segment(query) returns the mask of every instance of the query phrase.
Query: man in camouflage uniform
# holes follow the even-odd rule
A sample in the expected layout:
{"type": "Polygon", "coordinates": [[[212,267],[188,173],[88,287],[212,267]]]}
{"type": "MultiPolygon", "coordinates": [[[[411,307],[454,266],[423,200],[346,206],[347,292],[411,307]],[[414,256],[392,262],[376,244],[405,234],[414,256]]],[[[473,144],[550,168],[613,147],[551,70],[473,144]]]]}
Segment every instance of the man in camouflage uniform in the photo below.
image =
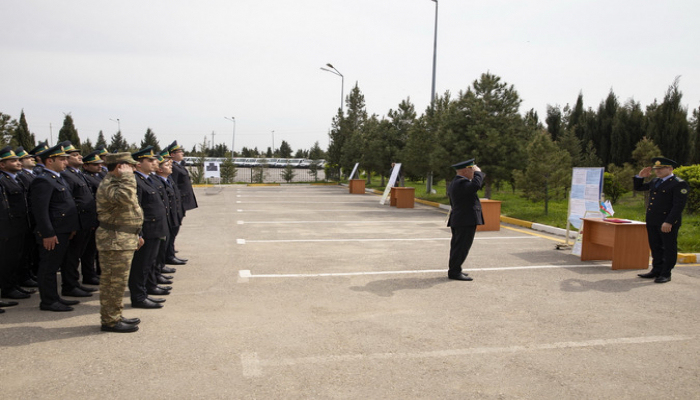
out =
{"type": "Polygon", "coordinates": [[[133,171],[136,163],[129,153],[105,154],[108,175],[101,182],[96,194],[97,210],[100,225],[96,231],[96,245],[102,259],[102,274],[100,279],[101,331],[126,333],[138,331],[139,318],[126,319],[122,317],[123,298],[134,253],[144,242],[139,236],[143,221],[143,213],[136,194],[137,186],[133,171]]]}

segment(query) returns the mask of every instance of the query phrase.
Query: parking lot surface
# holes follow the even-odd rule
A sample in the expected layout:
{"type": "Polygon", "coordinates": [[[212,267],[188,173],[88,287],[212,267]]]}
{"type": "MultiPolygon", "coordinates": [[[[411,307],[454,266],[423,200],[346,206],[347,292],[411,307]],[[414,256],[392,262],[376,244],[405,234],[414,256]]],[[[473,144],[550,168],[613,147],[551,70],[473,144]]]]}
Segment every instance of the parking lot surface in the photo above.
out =
{"type": "Polygon", "coordinates": [[[443,210],[418,204],[412,210],[379,205],[379,195],[349,195],[347,188],[338,186],[305,186],[249,187],[240,185],[220,188],[196,188],[200,208],[188,212],[176,243],[179,257],[190,259],[186,266],[177,266],[172,292],[162,310],[131,309],[126,294],[124,316],[141,318],[140,331],[130,334],[103,333],[99,329],[99,299],[97,295],[78,305],[73,313],[40,312],[38,294],[0,315],[0,386],[4,399],[440,399],[585,398],[618,399],[700,398],[700,289],[700,267],[677,267],[672,282],[662,285],[638,278],[636,270],[611,271],[609,261],[585,262],[554,246],[563,239],[505,224],[497,232],[478,232],[465,267],[474,282],[451,281],[446,276],[450,234],[443,210]]]}

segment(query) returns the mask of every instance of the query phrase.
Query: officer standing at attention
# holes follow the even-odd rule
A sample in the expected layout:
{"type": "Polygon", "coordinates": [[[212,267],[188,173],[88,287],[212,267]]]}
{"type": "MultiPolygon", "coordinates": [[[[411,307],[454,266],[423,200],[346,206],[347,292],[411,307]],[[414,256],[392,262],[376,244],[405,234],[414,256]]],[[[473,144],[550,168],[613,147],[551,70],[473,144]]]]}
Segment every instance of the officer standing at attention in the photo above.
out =
{"type": "MultiPolygon", "coordinates": [[[[93,231],[90,236],[85,250],[81,258],[81,268],[83,279],[82,284],[99,285],[99,276],[101,272],[95,241],[95,231],[93,231]]],[[[87,181],[90,188],[95,196],[100,183],[104,177],[102,173],[102,167],[104,162],[99,155],[99,151],[96,150],[83,157],[83,176],[87,181]]]]}
{"type": "Polygon", "coordinates": [[[39,267],[37,275],[41,300],[40,310],[61,312],[74,310],[70,306],[80,303],[76,300],[66,300],[59,297],[57,289],[57,271],[63,263],[68,250],[70,237],[80,228],[77,208],[69,188],[60,175],[67,166],[67,155],[60,144],[38,154],[45,163],[45,171],[34,179],[29,190],[30,206],[36,222],[36,235],[40,245],[40,256],[39,267]]]}
{"type": "MultiPolygon", "coordinates": [[[[62,295],[76,297],[90,297],[97,289],[80,285],[79,267],[80,261],[92,235],[97,227],[98,223],[94,193],[79,168],[83,165],[82,157],[79,149],[75,148],[70,141],[63,141],[62,145],[65,153],[69,155],[68,164],[62,176],[70,189],[78,211],[80,227],[70,240],[68,252],[61,269],[62,279],[62,295]]],[[[94,270],[84,269],[89,276],[82,276],[87,282],[96,278],[94,270]]]]}
{"type": "Polygon", "coordinates": [[[41,153],[49,149],[48,142],[47,141],[43,142],[40,142],[36,147],[29,151],[29,154],[35,157],[35,164],[33,168],[33,172],[36,176],[42,173],[45,166],[43,161],[39,155],[41,153]]]}
{"type": "Polygon", "coordinates": [[[0,290],[2,298],[13,299],[24,299],[31,296],[18,286],[18,278],[21,268],[25,238],[30,228],[27,194],[27,189],[17,175],[21,170],[21,162],[10,146],[0,149],[0,185],[4,190],[6,200],[9,207],[9,225],[1,227],[7,237],[0,241],[0,253],[3,259],[0,268],[0,290]]]}
{"type": "MultiPolygon", "coordinates": [[[[144,214],[144,219],[141,236],[144,240],[144,244],[135,253],[132,261],[129,279],[129,286],[132,307],[153,309],[162,307],[163,299],[153,299],[148,297],[148,278],[155,265],[158,252],[168,233],[168,223],[164,201],[153,180],[158,177],[151,177],[151,173],[155,172],[159,166],[151,145],[131,155],[136,162],[134,173],[137,185],[137,197],[144,214]]],[[[158,291],[158,294],[169,294],[169,291],[158,291]]]]}
{"type": "Polygon", "coordinates": [[[467,257],[473,242],[477,225],[484,225],[480,201],[477,192],[482,188],[485,175],[474,162],[474,158],[451,166],[456,170],[456,177],[449,184],[447,191],[451,206],[451,211],[449,215],[447,224],[451,229],[452,234],[450,252],[448,278],[453,280],[472,281],[471,277],[462,272],[462,265],[467,257]]]}
{"type": "MultiPolygon", "coordinates": [[[[38,287],[36,280],[36,275],[38,268],[38,261],[39,249],[34,236],[35,222],[30,210],[29,214],[30,222],[30,228],[25,236],[23,252],[23,269],[20,273],[20,286],[30,287],[34,288],[38,287]]],[[[35,158],[20,146],[15,149],[15,153],[19,158],[22,165],[22,169],[17,175],[18,179],[23,183],[27,191],[35,177],[33,169],[36,165],[35,158]]]]}
{"type": "Polygon", "coordinates": [[[101,331],[125,333],[138,331],[139,318],[126,319],[122,316],[123,298],[134,253],[144,242],[139,236],[143,220],[143,212],[138,202],[136,181],[133,171],[136,163],[128,152],[105,155],[108,173],[98,188],[96,199],[98,216],[100,224],[96,232],[96,245],[103,257],[102,272],[100,281],[101,331]]]}
{"type": "Polygon", "coordinates": [[[653,167],[645,167],[633,178],[635,191],[649,191],[649,200],[646,212],[646,226],[652,258],[652,271],[637,276],[647,279],[654,279],[654,283],[665,283],[671,281],[671,271],[677,262],[677,242],[678,232],[681,225],[682,213],[687,201],[689,189],[689,184],[673,174],[673,169],[679,167],[676,162],[667,158],[657,157],[652,158],[653,167]],[[652,168],[657,177],[645,184],[644,179],[650,177],[652,168]]]}
{"type": "MultiPolygon", "coordinates": [[[[198,207],[197,201],[194,193],[190,176],[184,161],[184,150],[175,141],[167,147],[173,161],[172,166],[172,172],[171,179],[175,182],[181,197],[182,213],[184,219],[187,211],[194,209],[198,207]]],[[[174,229],[173,239],[170,242],[166,255],[166,264],[181,265],[186,263],[188,259],[183,259],[175,256],[174,241],[179,231],[180,227],[174,229]]]]}
{"type": "MultiPolygon", "coordinates": [[[[13,234],[9,229],[10,219],[9,203],[7,201],[5,194],[4,188],[0,185],[0,244],[7,239],[13,234]]],[[[0,301],[0,315],[5,312],[1,307],[9,307],[18,305],[18,302],[14,301],[0,301]]],[[[0,284],[2,284],[1,280],[0,284]]]]}

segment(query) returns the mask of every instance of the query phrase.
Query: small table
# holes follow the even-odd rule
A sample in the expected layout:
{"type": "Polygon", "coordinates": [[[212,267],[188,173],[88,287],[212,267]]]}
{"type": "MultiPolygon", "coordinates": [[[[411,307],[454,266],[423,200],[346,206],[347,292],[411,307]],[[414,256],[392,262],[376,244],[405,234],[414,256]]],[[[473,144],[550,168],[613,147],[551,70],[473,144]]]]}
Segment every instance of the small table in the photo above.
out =
{"type": "Polygon", "coordinates": [[[598,218],[583,218],[583,228],[581,254],[580,259],[584,261],[589,260],[612,260],[612,269],[647,269],[649,265],[649,256],[650,252],[645,222],[633,221],[629,223],[618,223],[608,222],[598,218]]]}
{"type": "Polygon", "coordinates": [[[415,188],[411,187],[392,187],[390,194],[390,206],[395,206],[398,208],[414,208],[415,194],[415,188]]]}
{"type": "Polygon", "coordinates": [[[351,179],[349,182],[349,193],[352,194],[365,194],[365,181],[362,179],[351,179]]]}

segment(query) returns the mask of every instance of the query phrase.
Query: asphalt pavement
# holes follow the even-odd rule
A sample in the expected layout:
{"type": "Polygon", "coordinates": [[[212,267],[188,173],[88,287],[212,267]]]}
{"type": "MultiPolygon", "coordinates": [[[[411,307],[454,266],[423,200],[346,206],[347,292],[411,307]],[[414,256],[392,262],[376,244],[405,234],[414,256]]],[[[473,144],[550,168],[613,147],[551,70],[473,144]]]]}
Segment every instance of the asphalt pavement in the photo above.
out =
{"type": "Polygon", "coordinates": [[[3,399],[511,399],[619,399],[700,398],[700,289],[700,266],[677,267],[670,283],[658,284],[637,277],[638,270],[611,270],[609,261],[583,262],[568,251],[555,249],[564,238],[502,223],[500,231],[478,233],[465,267],[474,282],[448,281],[446,273],[450,234],[443,210],[420,204],[409,210],[380,205],[377,194],[349,195],[347,187],[298,185],[263,187],[234,186],[195,189],[200,208],[188,212],[176,243],[179,257],[190,259],[186,266],[177,266],[172,290],[162,310],[131,309],[127,292],[124,316],[142,319],[138,333],[121,334],[100,332],[98,294],[65,313],[40,312],[38,294],[0,315],[0,392],[3,399]]]}

